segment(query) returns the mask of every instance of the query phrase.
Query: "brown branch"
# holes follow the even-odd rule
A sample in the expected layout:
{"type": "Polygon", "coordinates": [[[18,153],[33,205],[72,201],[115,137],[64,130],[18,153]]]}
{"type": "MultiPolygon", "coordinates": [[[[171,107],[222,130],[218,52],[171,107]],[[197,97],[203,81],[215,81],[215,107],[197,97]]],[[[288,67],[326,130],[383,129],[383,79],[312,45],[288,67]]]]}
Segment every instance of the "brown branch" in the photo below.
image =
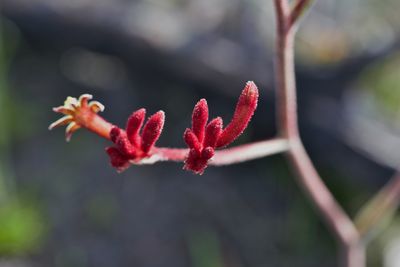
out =
{"type": "Polygon", "coordinates": [[[297,174],[298,181],[301,186],[319,212],[343,247],[350,247],[357,243],[358,243],[359,237],[357,230],[351,220],[337,202],[318,174],[303,146],[299,138],[292,140],[289,152],[289,158],[291,163],[297,174]]]}
{"type": "Polygon", "coordinates": [[[297,104],[295,79],[294,58],[293,45],[295,32],[288,25],[289,6],[286,0],[275,0],[275,6],[277,17],[277,31],[275,67],[276,86],[277,90],[276,92],[277,96],[278,128],[280,132],[280,135],[286,138],[296,137],[298,136],[297,115],[297,104]]]}
{"type": "MultiPolygon", "coordinates": [[[[277,92],[277,99],[279,130],[282,137],[289,140],[290,147],[288,152],[289,160],[297,174],[297,180],[314,205],[319,214],[325,221],[338,240],[342,251],[342,264],[346,267],[361,267],[365,266],[365,252],[360,244],[360,240],[358,232],[352,221],[349,217],[337,202],[318,174],[303,145],[300,139],[298,128],[297,113],[297,104],[294,61],[294,40],[296,29],[293,19],[298,19],[298,15],[290,13],[287,0],[274,0],[277,17],[277,37],[276,48],[275,69],[277,92]]],[[[304,4],[310,1],[300,1],[301,5],[296,8],[299,10],[304,8],[304,4]]]]}

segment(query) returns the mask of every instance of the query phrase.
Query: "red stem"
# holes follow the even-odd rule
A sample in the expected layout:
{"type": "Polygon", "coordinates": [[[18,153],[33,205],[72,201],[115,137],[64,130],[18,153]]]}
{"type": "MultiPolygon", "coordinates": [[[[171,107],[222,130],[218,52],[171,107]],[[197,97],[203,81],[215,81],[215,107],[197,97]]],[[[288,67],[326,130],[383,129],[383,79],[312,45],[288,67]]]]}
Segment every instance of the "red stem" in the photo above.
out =
{"type": "Polygon", "coordinates": [[[268,140],[242,145],[227,149],[216,151],[214,156],[209,164],[216,166],[228,165],[233,164],[264,157],[280,153],[287,151],[289,147],[286,139],[275,138],[277,139],[268,140]]]}
{"type": "MultiPolygon", "coordinates": [[[[225,165],[229,165],[242,162],[264,157],[283,152],[287,151],[288,147],[288,142],[284,139],[273,139],[264,141],[256,142],[216,151],[214,156],[208,165],[220,166],[225,165]]],[[[169,148],[155,147],[151,152],[153,159],[147,162],[150,163],[154,163],[158,161],[174,161],[181,162],[185,160],[190,149],[169,148]]]]}

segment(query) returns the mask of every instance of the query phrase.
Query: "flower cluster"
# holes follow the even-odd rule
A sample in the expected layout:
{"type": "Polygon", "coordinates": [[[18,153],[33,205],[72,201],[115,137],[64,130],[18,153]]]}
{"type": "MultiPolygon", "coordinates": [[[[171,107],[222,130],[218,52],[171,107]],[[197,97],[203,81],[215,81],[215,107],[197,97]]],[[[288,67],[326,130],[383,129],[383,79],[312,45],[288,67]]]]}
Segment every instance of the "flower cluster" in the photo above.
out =
{"type": "Polygon", "coordinates": [[[215,153],[216,149],[226,146],[235,140],[244,130],[247,126],[257,106],[258,96],[258,90],[254,82],[248,82],[240,96],[232,120],[224,129],[222,119],[218,117],[208,122],[208,107],[205,99],[201,99],[194,108],[192,116],[192,127],[184,132],[184,140],[190,149],[156,148],[155,143],[159,138],[164,126],[165,116],[163,111],[159,111],[153,115],[144,123],[146,112],[144,108],[136,110],[128,119],[124,130],[108,122],[96,113],[105,109],[103,105],[96,101],[88,102],[93,96],[85,94],[78,98],[68,97],[63,106],[52,109],[56,112],[66,115],[50,125],[49,130],[59,126],[67,125],[66,136],[67,142],[71,137],[72,133],[83,127],[113,142],[113,146],[107,147],[106,151],[110,158],[111,165],[119,171],[123,171],[131,164],[139,164],[152,162],[152,160],[164,160],[185,161],[184,169],[192,171],[197,174],[202,174],[215,153]]]}
{"type": "Polygon", "coordinates": [[[196,105],[192,114],[192,128],[185,131],[184,135],[184,139],[190,150],[187,158],[185,161],[184,169],[190,170],[198,174],[202,174],[207,166],[208,162],[215,154],[215,149],[226,146],[235,140],[244,130],[247,126],[256,109],[259,95],[256,85],[252,82],[248,82],[245,87],[240,96],[231,122],[223,130],[223,122],[221,118],[217,117],[207,124],[208,118],[208,107],[205,99],[201,99],[196,105]]]}
{"type": "Polygon", "coordinates": [[[145,124],[141,133],[140,130],[143,125],[146,113],[146,109],[142,108],[132,113],[132,114],[127,121],[125,130],[119,128],[115,126],[110,130],[110,139],[116,146],[106,148],[106,151],[109,156],[111,161],[111,165],[121,172],[129,166],[130,162],[135,163],[139,162],[142,159],[150,156],[151,150],[158,139],[162,131],[165,119],[164,111],[159,111],[150,117],[145,124]]]}

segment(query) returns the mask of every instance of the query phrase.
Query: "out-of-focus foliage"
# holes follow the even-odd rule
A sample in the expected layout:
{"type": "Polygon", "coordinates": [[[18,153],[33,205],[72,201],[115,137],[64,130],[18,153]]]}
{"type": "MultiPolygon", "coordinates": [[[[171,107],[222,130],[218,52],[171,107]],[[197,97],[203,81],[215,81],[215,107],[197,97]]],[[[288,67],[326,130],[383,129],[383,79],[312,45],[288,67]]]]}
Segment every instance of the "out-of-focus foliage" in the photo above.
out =
{"type": "Polygon", "coordinates": [[[32,204],[32,202],[24,201],[19,201],[10,201],[5,204],[0,206],[0,255],[14,255],[25,254],[29,252],[37,251],[41,244],[45,233],[45,229],[44,218],[37,205],[32,204]]]}
{"type": "Polygon", "coordinates": [[[388,57],[367,68],[361,75],[359,83],[359,87],[366,89],[372,94],[372,99],[374,99],[380,110],[385,116],[395,120],[400,118],[400,52],[392,54],[388,57]]]}
{"type": "MultiPolygon", "coordinates": [[[[20,115],[28,113],[23,106],[19,106],[13,98],[7,82],[10,63],[18,40],[16,28],[4,27],[2,18],[0,16],[0,122],[0,256],[25,254],[37,250],[44,237],[45,228],[44,217],[38,206],[31,201],[26,200],[23,196],[17,195],[13,173],[9,164],[9,154],[11,150],[11,145],[14,140],[18,139],[18,136],[30,134],[26,127],[30,124],[25,120],[29,117],[20,115]],[[12,29],[6,32],[3,28],[12,29]]],[[[7,26],[13,25],[8,22],[7,26]]]]}

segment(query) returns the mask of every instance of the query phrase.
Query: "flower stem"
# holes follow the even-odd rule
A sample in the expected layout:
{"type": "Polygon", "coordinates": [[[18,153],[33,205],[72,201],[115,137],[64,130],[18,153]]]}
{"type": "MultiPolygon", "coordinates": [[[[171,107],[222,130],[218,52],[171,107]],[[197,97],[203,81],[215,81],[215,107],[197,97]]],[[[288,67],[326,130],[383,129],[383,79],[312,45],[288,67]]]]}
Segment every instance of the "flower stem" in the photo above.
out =
{"type": "Polygon", "coordinates": [[[227,165],[238,163],[268,156],[284,152],[288,150],[289,146],[287,140],[282,138],[276,138],[276,139],[261,141],[234,147],[232,148],[216,151],[215,155],[210,162],[210,165],[218,166],[227,165]]]}
{"type": "MultiPolygon", "coordinates": [[[[261,158],[275,154],[281,153],[287,151],[289,147],[288,142],[284,139],[280,139],[275,139],[256,142],[216,151],[214,156],[210,162],[209,165],[217,166],[230,165],[255,159],[261,158]]],[[[139,163],[144,164],[152,164],[159,161],[172,161],[181,162],[185,160],[190,149],[176,148],[155,147],[151,152],[152,157],[139,163]]]]}

